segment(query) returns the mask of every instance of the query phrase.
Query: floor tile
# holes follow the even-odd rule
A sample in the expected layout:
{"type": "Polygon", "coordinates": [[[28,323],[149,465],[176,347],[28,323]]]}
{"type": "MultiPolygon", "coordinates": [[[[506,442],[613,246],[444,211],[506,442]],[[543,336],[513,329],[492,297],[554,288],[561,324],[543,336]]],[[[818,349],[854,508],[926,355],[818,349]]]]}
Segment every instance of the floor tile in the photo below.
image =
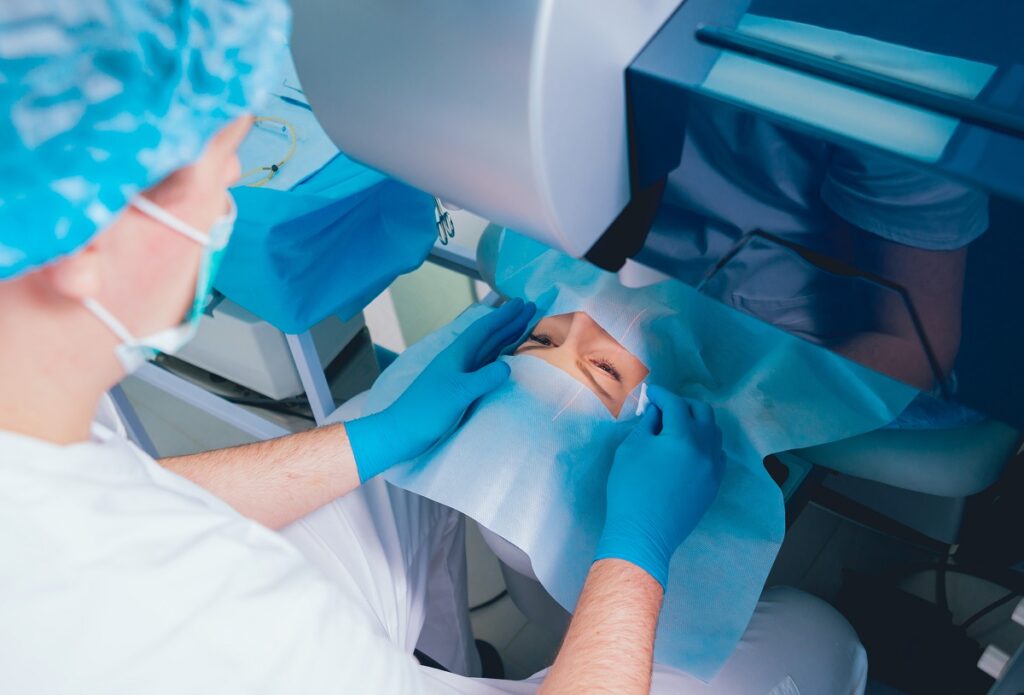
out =
{"type": "Polygon", "coordinates": [[[499,561],[489,547],[481,534],[477,525],[473,520],[467,518],[466,531],[466,536],[469,594],[469,602],[471,606],[479,604],[492,598],[497,595],[505,589],[505,584],[501,573],[499,561]]]}
{"type": "MultiPolygon", "coordinates": [[[[1008,594],[1008,588],[975,576],[948,571],[946,578],[947,601],[954,623],[961,624],[980,610],[1001,599],[1008,594]]],[[[1015,598],[977,620],[968,628],[968,635],[982,646],[992,644],[1012,655],[1024,641],[1024,627],[1012,621],[1012,614],[1020,599],[1015,598]]],[[[905,578],[900,585],[902,589],[928,600],[934,600],[936,583],[934,571],[918,573],[905,578]]]]}
{"type": "Polygon", "coordinates": [[[551,665],[557,654],[560,642],[547,631],[535,624],[527,623],[504,648],[501,652],[503,657],[527,670],[526,677],[551,665]]]}
{"type": "Polygon", "coordinates": [[[811,567],[842,521],[840,517],[814,504],[809,504],[786,533],[784,541],[766,583],[769,587],[779,585],[796,586],[811,567]]]}
{"type": "Polygon", "coordinates": [[[534,674],[537,670],[532,670],[508,659],[502,654],[504,670],[505,668],[505,678],[509,680],[524,680],[534,674]]]}
{"type": "Polygon", "coordinates": [[[865,691],[865,695],[906,695],[904,692],[886,684],[869,680],[865,691]]]}
{"type": "Polygon", "coordinates": [[[842,518],[841,524],[797,586],[827,601],[834,602],[838,595],[844,569],[852,569],[868,574],[876,575],[916,562],[928,560],[932,557],[925,552],[907,543],[842,518]]]}
{"type": "Polygon", "coordinates": [[[471,613],[471,622],[475,638],[489,642],[501,652],[527,623],[527,619],[515,606],[511,599],[507,596],[496,604],[471,613]]]}

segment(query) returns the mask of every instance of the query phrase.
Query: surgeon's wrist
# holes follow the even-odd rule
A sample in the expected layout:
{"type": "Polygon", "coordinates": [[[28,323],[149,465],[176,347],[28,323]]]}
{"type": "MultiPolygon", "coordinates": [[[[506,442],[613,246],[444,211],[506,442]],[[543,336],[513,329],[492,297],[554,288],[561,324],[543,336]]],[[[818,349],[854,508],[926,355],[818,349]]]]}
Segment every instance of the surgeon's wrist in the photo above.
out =
{"type": "Polygon", "coordinates": [[[598,543],[593,562],[605,559],[619,559],[632,563],[652,576],[661,586],[664,591],[667,587],[669,563],[675,548],[668,549],[662,540],[643,527],[632,523],[618,524],[606,524],[598,543]]]}
{"type": "Polygon", "coordinates": [[[346,431],[361,483],[364,483],[395,465],[398,461],[392,446],[394,439],[395,426],[394,419],[388,409],[345,423],[346,431]]]}

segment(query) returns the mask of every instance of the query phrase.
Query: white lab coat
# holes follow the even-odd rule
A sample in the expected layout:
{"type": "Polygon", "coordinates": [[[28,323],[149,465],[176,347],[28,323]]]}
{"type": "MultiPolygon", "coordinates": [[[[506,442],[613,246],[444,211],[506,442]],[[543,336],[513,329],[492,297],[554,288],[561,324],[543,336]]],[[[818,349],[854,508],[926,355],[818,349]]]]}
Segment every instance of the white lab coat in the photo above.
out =
{"type": "MultiPolygon", "coordinates": [[[[491,681],[420,667],[410,655],[415,645],[456,671],[471,674],[480,670],[467,618],[462,518],[452,510],[376,481],[319,510],[277,534],[245,518],[206,491],[164,469],[126,440],[117,426],[96,425],[92,442],[63,447],[0,431],[0,679],[4,693],[153,694],[166,693],[457,693],[480,695],[535,692],[544,674],[520,682],[491,681]]],[[[735,655],[712,685],[704,685],[678,672],[656,666],[653,693],[861,693],[867,665],[853,631],[820,600],[782,593],[763,601],[735,655]]]]}
{"type": "Polygon", "coordinates": [[[0,433],[0,594],[0,671],[4,693],[223,693],[420,692],[419,668],[409,651],[399,648],[363,599],[351,587],[328,580],[284,538],[243,517],[204,490],[162,468],[116,433],[96,426],[94,442],[62,447],[8,433],[0,433]]]}

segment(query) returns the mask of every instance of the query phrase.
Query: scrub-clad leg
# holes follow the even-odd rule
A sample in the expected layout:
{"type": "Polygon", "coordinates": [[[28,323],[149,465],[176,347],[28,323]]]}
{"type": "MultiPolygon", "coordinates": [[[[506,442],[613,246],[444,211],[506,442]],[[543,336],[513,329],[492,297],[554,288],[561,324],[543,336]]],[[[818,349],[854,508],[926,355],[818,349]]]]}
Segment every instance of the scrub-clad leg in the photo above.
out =
{"type": "Polygon", "coordinates": [[[461,513],[390,485],[378,478],[290,525],[280,532],[316,566],[352,594],[365,597],[367,609],[380,621],[381,634],[410,652],[416,647],[455,673],[479,675],[480,665],[469,622],[465,551],[465,524],[461,513]]]}
{"type": "MultiPolygon", "coordinates": [[[[659,695],[862,695],[866,684],[867,662],[864,651],[853,629],[836,610],[823,601],[798,590],[780,586],[765,592],[738,647],[713,681],[707,684],[668,667],[655,665],[651,693],[659,695]]],[[[544,676],[542,671],[526,681],[516,682],[463,678],[439,672],[426,673],[435,686],[431,692],[467,695],[490,695],[500,693],[523,695],[535,692],[544,676]]]]}
{"type": "Polygon", "coordinates": [[[804,592],[788,587],[777,587],[764,592],[741,642],[711,684],[692,684],[676,692],[700,694],[767,693],[774,695],[812,695],[828,693],[835,695],[860,695],[866,686],[867,660],[865,652],[854,630],[837,610],[824,601],[804,592]]]}
{"type": "MultiPolygon", "coordinates": [[[[463,517],[455,511],[377,480],[288,526],[282,533],[330,578],[364,598],[386,637],[410,651],[416,646],[455,673],[424,668],[424,676],[433,684],[432,692],[489,695],[493,693],[533,694],[543,679],[543,672],[523,682],[497,681],[457,676],[481,672],[468,618],[463,517]]],[[[782,587],[765,591],[738,647],[710,685],[668,667],[655,665],[652,693],[693,695],[860,695],[865,688],[867,669],[866,655],[853,630],[836,610],[823,601],[794,589],[782,587]]]]}

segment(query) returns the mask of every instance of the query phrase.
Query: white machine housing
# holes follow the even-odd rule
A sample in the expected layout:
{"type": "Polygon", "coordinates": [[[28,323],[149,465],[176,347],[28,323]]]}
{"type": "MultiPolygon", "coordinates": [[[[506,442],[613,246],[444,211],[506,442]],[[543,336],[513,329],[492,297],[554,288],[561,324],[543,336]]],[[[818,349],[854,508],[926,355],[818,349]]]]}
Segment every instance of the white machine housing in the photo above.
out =
{"type": "Polygon", "coordinates": [[[630,185],[625,70],[642,48],[680,5],[680,0],[519,0],[515,2],[366,0],[295,0],[292,49],[300,81],[320,123],[341,150],[353,158],[496,223],[516,229],[576,257],[583,256],[630,201],[630,185]]]}
{"type": "MultiPolygon", "coordinates": [[[[305,392],[284,333],[245,309],[224,298],[212,309],[212,315],[203,316],[195,336],[175,357],[273,399],[291,398],[305,392]]],[[[333,361],[365,325],[363,314],[359,313],[346,323],[332,315],[309,330],[322,365],[328,365],[333,361]]]]}

